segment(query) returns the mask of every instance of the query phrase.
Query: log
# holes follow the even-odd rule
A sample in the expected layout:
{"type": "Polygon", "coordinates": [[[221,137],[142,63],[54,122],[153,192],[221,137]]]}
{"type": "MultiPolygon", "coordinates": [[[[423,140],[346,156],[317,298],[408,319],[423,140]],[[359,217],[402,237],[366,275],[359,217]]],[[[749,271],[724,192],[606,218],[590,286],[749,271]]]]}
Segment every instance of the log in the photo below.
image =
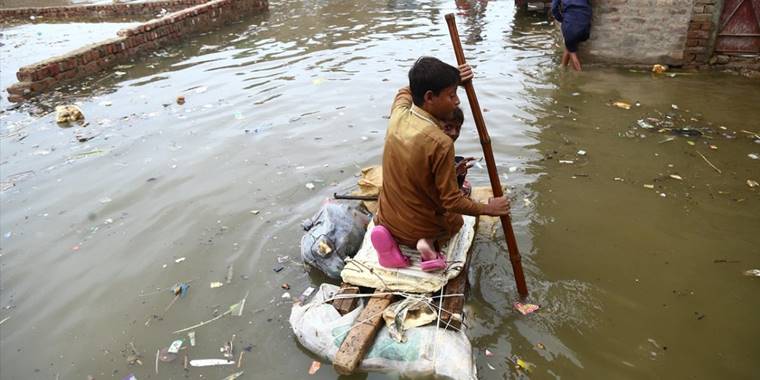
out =
{"type": "Polygon", "coordinates": [[[382,315],[382,311],[390,305],[393,295],[376,295],[382,291],[376,289],[375,294],[370,299],[367,305],[359,316],[355,324],[349,332],[335,356],[333,366],[338,373],[342,375],[349,375],[353,373],[373,343],[376,335],[383,322],[382,315]]]}

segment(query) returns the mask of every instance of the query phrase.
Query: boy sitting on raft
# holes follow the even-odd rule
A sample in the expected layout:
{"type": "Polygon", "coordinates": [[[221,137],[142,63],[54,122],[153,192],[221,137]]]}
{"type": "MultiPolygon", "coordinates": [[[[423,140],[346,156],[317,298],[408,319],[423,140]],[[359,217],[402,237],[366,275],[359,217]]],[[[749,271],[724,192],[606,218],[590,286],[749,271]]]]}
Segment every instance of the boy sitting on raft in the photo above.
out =
{"type": "Polygon", "coordinates": [[[378,254],[381,266],[398,268],[408,266],[410,260],[400,252],[398,243],[415,248],[420,252],[423,271],[438,271],[446,268],[445,260],[436,249],[437,244],[448,240],[461,229],[463,223],[462,214],[499,216],[508,214],[508,201],[505,197],[491,198],[487,204],[477,203],[464,196],[457,185],[457,174],[453,165],[454,159],[453,141],[443,132],[441,120],[450,119],[458,105],[457,86],[473,77],[470,65],[463,65],[458,69],[433,57],[423,57],[417,60],[409,72],[409,86],[398,91],[393,104],[383,152],[383,184],[379,197],[378,210],[375,220],[376,226],[371,233],[371,240],[378,254]]]}
{"type": "MultiPolygon", "coordinates": [[[[455,156],[455,166],[457,177],[457,184],[464,195],[469,197],[471,194],[471,184],[466,179],[466,174],[471,166],[471,162],[475,160],[474,157],[469,157],[455,156]]],[[[443,121],[442,130],[447,136],[451,138],[454,144],[459,137],[464,120],[464,113],[458,106],[453,113],[451,118],[443,121]]]]}

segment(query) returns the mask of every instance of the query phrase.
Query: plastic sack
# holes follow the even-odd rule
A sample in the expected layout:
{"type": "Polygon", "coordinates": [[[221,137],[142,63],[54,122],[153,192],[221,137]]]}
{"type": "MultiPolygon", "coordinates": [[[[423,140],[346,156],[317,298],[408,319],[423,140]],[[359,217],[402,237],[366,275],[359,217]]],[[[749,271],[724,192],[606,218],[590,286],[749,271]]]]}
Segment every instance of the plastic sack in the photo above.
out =
{"type": "MultiPolygon", "coordinates": [[[[361,171],[361,177],[357,183],[358,189],[352,193],[353,195],[368,196],[379,196],[382,186],[383,177],[382,174],[382,167],[378,165],[363,168],[361,171]]],[[[373,214],[377,213],[378,205],[377,201],[362,201],[363,205],[373,214]]]]}
{"type": "MultiPolygon", "coordinates": [[[[381,327],[372,346],[359,365],[358,370],[368,372],[394,372],[401,376],[414,378],[427,376],[439,379],[477,380],[470,342],[463,331],[450,331],[431,325],[422,327],[411,328],[405,332],[406,342],[401,344],[393,340],[385,326],[381,327]]],[[[305,305],[295,304],[292,309],[290,319],[291,328],[299,342],[307,349],[327,361],[332,362],[344,339],[364,308],[364,303],[360,302],[356,309],[342,316],[338,312],[333,306],[323,302],[339,292],[339,287],[329,284],[322,284],[313,300],[305,305]]]]}
{"type": "Polygon", "coordinates": [[[370,218],[369,214],[352,203],[328,201],[322,207],[313,217],[304,221],[303,226],[306,232],[301,241],[301,254],[304,262],[320,270],[330,277],[336,279],[340,278],[340,273],[344,266],[346,257],[353,257],[361,246],[370,218]]]}

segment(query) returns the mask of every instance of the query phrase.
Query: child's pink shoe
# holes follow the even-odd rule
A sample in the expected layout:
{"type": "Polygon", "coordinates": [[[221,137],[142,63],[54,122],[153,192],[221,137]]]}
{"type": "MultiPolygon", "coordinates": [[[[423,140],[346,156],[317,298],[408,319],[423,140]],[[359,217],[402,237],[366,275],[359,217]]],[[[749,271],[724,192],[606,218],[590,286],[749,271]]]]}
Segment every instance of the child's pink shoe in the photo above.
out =
{"type": "Polygon", "coordinates": [[[373,228],[371,235],[371,241],[378,255],[378,260],[381,266],[389,268],[401,268],[410,266],[410,259],[402,254],[395,240],[389,230],[383,226],[378,225],[373,228]]]}
{"type": "Polygon", "coordinates": [[[442,270],[447,268],[446,263],[444,257],[439,253],[437,253],[437,257],[431,260],[421,261],[421,269],[426,272],[432,272],[442,270]]]}

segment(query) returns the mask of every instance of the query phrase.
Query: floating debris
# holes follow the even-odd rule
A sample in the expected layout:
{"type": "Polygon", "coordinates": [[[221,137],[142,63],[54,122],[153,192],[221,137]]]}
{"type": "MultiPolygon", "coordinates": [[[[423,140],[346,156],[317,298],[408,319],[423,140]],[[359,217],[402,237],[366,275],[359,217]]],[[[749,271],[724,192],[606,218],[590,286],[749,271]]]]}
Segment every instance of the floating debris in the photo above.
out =
{"type": "Polygon", "coordinates": [[[260,212],[260,210],[256,209],[252,210],[249,212],[254,215],[258,215],[260,212]]]}
{"type": "Polygon", "coordinates": [[[684,179],[680,176],[675,174],[670,174],[669,177],[673,179],[675,179],[681,181],[684,179]]]}
{"type": "Polygon", "coordinates": [[[519,302],[515,302],[513,305],[517,311],[518,311],[523,315],[527,315],[532,313],[540,309],[540,305],[530,304],[524,304],[519,302]]]}
{"type": "Polygon", "coordinates": [[[759,183],[756,181],[749,179],[747,179],[746,182],[749,187],[752,188],[760,186],[760,183],[759,183]]]}
{"type": "Polygon", "coordinates": [[[194,347],[196,344],[196,336],[195,331],[191,331],[187,333],[190,343],[191,347],[194,347]]]}
{"type": "Polygon", "coordinates": [[[487,357],[491,357],[495,355],[490,351],[491,350],[486,349],[485,352],[485,356],[487,357]]]}
{"type": "Polygon", "coordinates": [[[515,369],[520,370],[527,372],[531,372],[535,366],[534,364],[525,361],[521,359],[515,355],[513,358],[512,358],[515,364],[515,369]]]}
{"type": "Polygon", "coordinates": [[[742,273],[746,276],[755,277],[760,277],[760,269],[752,269],[744,272],[742,273]]]}
{"type": "Polygon", "coordinates": [[[185,104],[185,97],[183,96],[178,96],[176,99],[176,103],[179,105],[181,105],[185,104]]]}
{"type": "Polygon", "coordinates": [[[654,189],[654,185],[652,184],[644,184],[643,187],[649,189],[654,189]]]}
{"type": "Polygon", "coordinates": [[[760,155],[759,155],[755,153],[751,153],[747,155],[749,156],[748,157],[754,160],[756,160],[760,159],[760,155]]]}
{"type": "Polygon", "coordinates": [[[614,106],[622,109],[629,110],[631,109],[631,105],[629,103],[621,101],[616,101],[611,104],[614,106]]]}
{"type": "Polygon", "coordinates": [[[671,107],[671,108],[675,110],[679,110],[679,108],[676,104],[672,104],[671,107]]]}
{"type": "Polygon", "coordinates": [[[82,120],[84,120],[84,116],[81,110],[78,106],[74,105],[65,105],[61,106],[56,106],[56,122],[60,124],[82,120]]]}
{"type": "Polygon", "coordinates": [[[243,375],[244,371],[240,371],[235,373],[234,373],[222,379],[223,380],[235,380],[239,378],[239,377],[243,375]]]}
{"type": "Polygon", "coordinates": [[[664,73],[668,70],[668,66],[660,64],[654,64],[652,68],[652,72],[657,73],[655,74],[660,74],[664,73]]]}
{"type": "Polygon", "coordinates": [[[174,341],[173,341],[166,351],[169,353],[174,353],[174,354],[178,353],[183,344],[183,340],[179,339],[174,341]]]}
{"type": "Polygon", "coordinates": [[[637,125],[642,128],[645,129],[653,129],[656,127],[643,119],[641,119],[637,121],[637,125]]]}
{"type": "Polygon", "coordinates": [[[163,348],[159,350],[159,352],[158,359],[162,362],[172,362],[177,359],[177,354],[175,353],[169,352],[169,348],[163,348]]]}
{"type": "Polygon", "coordinates": [[[572,164],[575,162],[572,160],[559,160],[559,163],[564,164],[572,164]]]}
{"type": "Polygon", "coordinates": [[[321,365],[321,363],[317,361],[313,361],[310,366],[308,372],[309,375],[314,375],[320,369],[321,365]]]}
{"type": "Polygon", "coordinates": [[[210,288],[218,288],[223,286],[224,284],[221,282],[211,282],[210,284],[210,288]]]}
{"type": "Polygon", "coordinates": [[[305,289],[299,297],[299,301],[302,303],[310,296],[312,295],[315,290],[315,288],[310,286],[305,289]]]}
{"type": "Polygon", "coordinates": [[[175,259],[175,263],[180,263],[186,260],[186,257],[182,257],[175,259]]]}
{"type": "Polygon", "coordinates": [[[226,284],[231,284],[233,277],[234,268],[233,264],[229,264],[227,268],[227,272],[225,280],[226,284]]]}
{"type": "Polygon", "coordinates": [[[309,190],[313,190],[315,187],[314,183],[310,182],[308,183],[306,183],[305,187],[309,190]]]}
{"type": "Polygon", "coordinates": [[[720,174],[722,174],[722,171],[709,161],[704,155],[699,152],[696,153],[706,162],[706,163],[720,174]]]}
{"type": "Polygon", "coordinates": [[[622,182],[626,181],[622,178],[620,177],[616,177],[612,179],[615,181],[622,182]]]}
{"type": "Polygon", "coordinates": [[[234,316],[241,316],[244,308],[248,293],[246,293],[245,297],[239,302],[230,306],[228,310],[221,314],[209,320],[204,321],[192,326],[172,332],[176,334],[196,329],[197,328],[206,325],[219,319],[225,316],[230,314],[234,316]]]}
{"type": "Polygon", "coordinates": [[[190,360],[190,365],[194,367],[219,366],[217,365],[232,365],[236,363],[232,360],[222,359],[196,359],[194,360],[190,360]]]}
{"type": "Polygon", "coordinates": [[[587,151],[583,150],[578,150],[577,153],[579,156],[585,156],[587,155],[587,151]]]}

